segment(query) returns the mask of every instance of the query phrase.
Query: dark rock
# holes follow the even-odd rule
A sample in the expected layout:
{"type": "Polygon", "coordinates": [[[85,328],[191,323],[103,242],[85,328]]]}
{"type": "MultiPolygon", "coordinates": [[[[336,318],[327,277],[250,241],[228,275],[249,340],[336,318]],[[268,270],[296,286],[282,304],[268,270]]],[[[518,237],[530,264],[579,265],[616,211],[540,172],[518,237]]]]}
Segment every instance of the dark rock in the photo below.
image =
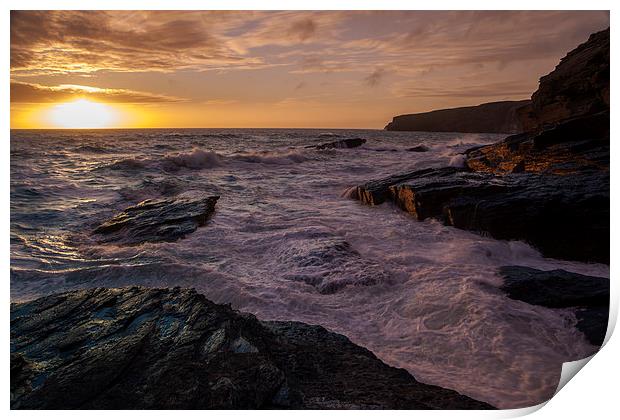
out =
{"type": "MultiPolygon", "coordinates": [[[[533,95],[531,104],[517,109],[527,132],[514,135],[494,144],[472,148],[465,152],[466,169],[444,168],[416,171],[366,183],[346,195],[372,205],[390,200],[420,220],[430,217],[441,219],[447,224],[464,229],[486,233],[498,239],[525,240],[549,257],[609,263],[610,210],[609,187],[609,117],[609,29],[592,35],[588,41],[569,53],[553,72],[541,79],[539,90],[533,95]]],[[[389,125],[387,129],[414,129],[406,125],[406,121],[439,121],[439,116],[450,115],[457,119],[467,120],[468,112],[481,111],[471,108],[467,111],[451,110],[403,117],[389,125]]],[[[435,128],[415,126],[420,130],[431,130],[435,128]]]]}
{"type": "Polygon", "coordinates": [[[402,183],[406,181],[422,177],[429,180],[437,180],[452,176],[456,173],[466,172],[458,168],[447,167],[445,168],[435,168],[419,170],[390,176],[385,178],[368,182],[358,187],[356,192],[350,194],[351,197],[358,199],[365,204],[372,205],[379,205],[388,200],[393,200],[391,187],[402,183]]]}
{"type": "Polygon", "coordinates": [[[408,372],[385,365],[369,351],[352,343],[344,336],[330,332],[321,327],[294,322],[261,322],[251,315],[239,313],[224,305],[216,305],[192,290],[170,289],[150,289],[134,287],[118,289],[99,288],[49,296],[33,301],[11,305],[11,409],[162,409],[353,408],[428,409],[490,409],[489,405],[439,387],[418,383],[408,372]]]}
{"type": "Polygon", "coordinates": [[[430,150],[427,146],[423,145],[417,145],[419,146],[412,147],[407,149],[407,151],[418,152],[426,152],[430,150]]]}
{"type": "Polygon", "coordinates": [[[133,245],[145,242],[173,241],[193,232],[200,226],[204,225],[215,210],[215,205],[219,197],[212,196],[207,198],[193,199],[183,198],[163,200],[146,200],[125,210],[97,227],[93,233],[99,237],[100,242],[113,242],[125,245],[133,245]]]}
{"type": "Polygon", "coordinates": [[[511,136],[500,142],[490,145],[479,147],[466,151],[466,166],[475,171],[501,174],[513,172],[527,172],[564,174],[594,169],[608,172],[609,166],[609,111],[565,121],[551,128],[543,130],[536,134],[526,133],[511,136]]]}
{"type": "Polygon", "coordinates": [[[610,102],[609,98],[610,88],[610,28],[591,35],[587,41],[568,53],[551,73],[541,78],[538,89],[532,96],[531,104],[518,111],[525,132],[538,132],[547,126],[568,120],[586,116],[609,110],[610,102]]]}
{"type": "Polygon", "coordinates": [[[306,148],[315,148],[320,150],[327,149],[355,148],[360,146],[366,143],[366,139],[360,138],[350,138],[348,139],[344,139],[322,144],[306,146],[306,148]]]}
{"type": "Polygon", "coordinates": [[[585,261],[609,262],[609,176],[596,171],[585,172],[566,175],[516,173],[499,176],[452,167],[435,169],[425,169],[370,182],[358,187],[356,192],[350,195],[366,204],[377,205],[389,200],[421,221],[430,217],[442,220],[445,224],[459,228],[488,234],[494,238],[508,240],[523,240],[538,248],[545,256],[585,261]]]}
{"type": "Polygon", "coordinates": [[[561,270],[543,271],[521,266],[507,266],[500,268],[500,273],[504,278],[502,289],[507,292],[510,298],[523,301],[531,304],[553,308],[576,308],[577,328],[584,333],[590,342],[595,345],[602,345],[606,332],[609,312],[610,288],[609,279],[582,275],[561,270]]]}
{"type": "Polygon", "coordinates": [[[521,164],[525,171],[566,173],[591,168],[609,170],[610,114],[609,98],[610,84],[610,72],[609,29],[591,35],[589,40],[567,54],[550,74],[541,78],[538,90],[533,94],[531,104],[519,110],[525,133],[510,137],[499,143],[470,150],[467,154],[467,164],[472,170],[500,173],[510,172],[521,164]]]}
{"type": "Polygon", "coordinates": [[[522,131],[521,122],[517,115],[518,109],[529,104],[529,100],[509,101],[487,103],[475,106],[438,110],[423,113],[400,115],[395,117],[384,129],[391,131],[415,131],[438,132],[485,133],[514,133],[522,131]]]}

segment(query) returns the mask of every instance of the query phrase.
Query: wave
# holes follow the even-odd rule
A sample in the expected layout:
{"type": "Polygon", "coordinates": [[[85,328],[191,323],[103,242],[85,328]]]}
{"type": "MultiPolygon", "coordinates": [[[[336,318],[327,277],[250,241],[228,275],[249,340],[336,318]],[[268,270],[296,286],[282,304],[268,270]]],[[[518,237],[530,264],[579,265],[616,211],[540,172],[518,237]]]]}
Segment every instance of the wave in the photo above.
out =
{"type": "Polygon", "coordinates": [[[197,169],[208,169],[220,166],[222,165],[222,155],[212,151],[207,151],[200,149],[194,149],[189,153],[182,153],[175,155],[167,155],[164,159],[163,166],[164,170],[176,170],[180,168],[197,169]]]}
{"type": "Polygon", "coordinates": [[[307,155],[299,151],[293,150],[283,152],[259,151],[235,154],[231,156],[231,158],[245,162],[269,164],[283,164],[300,163],[308,160],[309,158],[307,155]]]}
{"type": "Polygon", "coordinates": [[[225,155],[212,151],[195,148],[190,153],[168,154],[162,158],[156,159],[127,158],[118,160],[110,164],[100,167],[113,170],[129,171],[140,170],[150,168],[160,168],[167,172],[175,172],[182,169],[200,170],[209,169],[230,165],[235,163],[251,163],[273,165],[288,165],[296,163],[300,163],[312,159],[306,154],[297,150],[277,151],[255,151],[243,152],[230,155],[225,155]]]}
{"type": "Polygon", "coordinates": [[[97,154],[110,153],[110,150],[107,148],[102,146],[92,145],[82,145],[77,147],[73,150],[74,152],[83,153],[97,154]]]}
{"type": "Polygon", "coordinates": [[[147,163],[145,160],[134,158],[128,158],[122,159],[116,161],[111,164],[102,167],[106,169],[126,171],[136,170],[140,170],[145,168],[147,163]]]}
{"type": "Polygon", "coordinates": [[[357,199],[359,198],[358,191],[358,187],[356,186],[352,186],[354,187],[349,187],[343,191],[340,195],[341,198],[357,199]]]}
{"type": "Polygon", "coordinates": [[[465,167],[466,165],[466,156],[463,154],[458,154],[453,156],[452,156],[449,162],[448,166],[455,167],[465,167]]]}

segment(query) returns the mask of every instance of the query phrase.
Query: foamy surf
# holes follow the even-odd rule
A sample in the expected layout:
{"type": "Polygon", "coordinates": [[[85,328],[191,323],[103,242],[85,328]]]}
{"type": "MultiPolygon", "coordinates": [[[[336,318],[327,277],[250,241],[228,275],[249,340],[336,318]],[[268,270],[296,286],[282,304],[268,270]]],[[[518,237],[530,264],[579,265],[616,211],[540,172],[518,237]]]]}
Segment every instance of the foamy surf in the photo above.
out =
{"type": "Polygon", "coordinates": [[[418,222],[388,203],[371,208],[349,199],[357,192],[353,186],[391,174],[425,168],[461,164],[463,150],[499,140],[502,136],[343,130],[208,130],[115,131],[11,133],[11,299],[21,300],[64,290],[101,286],[139,285],[165,287],[193,287],[218,303],[227,303],[265,319],[296,320],[326,326],[374,352],[387,363],[407,369],[419,380],[452,389],[502,408],[533,406],[554,393],[562,361],[583,358],[594,350],[575,327],[571,314],[508,299],[499,289],[503,280],[497,273],[500,266],[519,264],[545,270],[560,268],[577,273],[608,277],[609,266],[549,260],[525,243],[499,241],[444,226],[433,220],[418,222]],[[124,247],[96,243],[88,234],[101,222],[129,206],[150,198],[194,197],[200,194],[221,195],[215,214],[207,224],[179,241],[124,247]],[[303,147],[333,138],[366,138],[368,143],[358,148],[320,151],[303,147]],[[108,153],[75,149],[77,140],[90,145],[112,145],[108,153]],[[422,144],[431,149],[422,153],[400,151],[422,144]]]}

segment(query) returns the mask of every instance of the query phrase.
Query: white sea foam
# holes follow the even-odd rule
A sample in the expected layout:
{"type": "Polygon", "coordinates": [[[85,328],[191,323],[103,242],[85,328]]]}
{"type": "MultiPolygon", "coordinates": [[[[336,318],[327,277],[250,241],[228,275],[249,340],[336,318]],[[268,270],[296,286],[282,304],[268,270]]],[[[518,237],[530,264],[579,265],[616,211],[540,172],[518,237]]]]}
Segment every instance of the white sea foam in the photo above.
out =
{"type": "Polygon", "coordinates": [[[504,408],[534,405],[552,394],[559,378],[561,361],[579,359],[594,349],[574,327],[575,321],[568,312],[535,306],[509,299],[497,288],[503,283],[496,270],[503,265],[523,265],[544,270],[560,268],[583,274],[609,276],[609,266],[546,259],[525,243],[500,241],[447,227],[432,219],[420,223],[392,205],[365,206],[351,199],[358,184],[395,173],[457,163],[467,148],[499,140],[501,136],[364,131],[337,132],[345,137],[367,137],[367,147],[323,152],[302,147],[316,142],[322,131],[216,130],[185,130],[169,137],[165,131],[98,131],[96,141],[111,146],[113,153],[87,153],[82,162],[57,152],[75,149],[78,134],[58,136],[53,132],[30,134],[12,133],[11,150],[11,299],[20,300],[52,292],[83,287],[131,285],[194,287],[216,302],[227,303],[265,319],[296,320],[325,326],[368,348],[389,364],[408,369],[417,379],[446,387],[504,408]],[[171,197],[177,195],[220,194],[216,212],[206,225],[178,242],[124,247],[97,244],[88,234],[96,224],[133,203],[151,197],[171,197]],[[424,153],[397,152],[421,143],[432,149],[424,153]]]}

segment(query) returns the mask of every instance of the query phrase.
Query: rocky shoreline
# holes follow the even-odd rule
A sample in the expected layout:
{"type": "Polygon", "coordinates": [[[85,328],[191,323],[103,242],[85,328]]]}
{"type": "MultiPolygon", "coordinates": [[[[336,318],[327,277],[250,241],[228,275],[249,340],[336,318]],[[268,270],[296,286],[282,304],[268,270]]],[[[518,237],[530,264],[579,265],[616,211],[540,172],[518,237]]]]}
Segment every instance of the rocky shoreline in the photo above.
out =
{"type": "MultiPolygon", "coordinates": [[[[493,409],[490,405],[440,387],[420,383],[407,371],[388,366],[366,349],[322,327],[295,322],[263,321],[227,306],[215,304],[193,290],[131,287],[89,289],[51,295],[27,302],[11,304],[11,409],[240,409],[271,408],[306,409],[493,409]]],[[[464,167],[425,168],[357,185],[349,196],[371,206],[391,202],[420,221],[431,217],[455,227],[506,240],[524,240],[549,257],[609,264],[609,30],[597,33],[563,59],[554,72],[542,78],[540,87],[526,107],[518,112],[520,123],[527,131],[491,145],[468,150],[463,156],[464,167]]],[[[509,298],[551,308],[569,310],[577,321],[576,326],[593,345],[601,345],[605,336],[609,306],[609,280],[559,270],[546,272],[525,267],[503,267],[499,274],[505,279],[502,289],[509,298]]],[[[144,201],[101,223],[92,233],[95,241],[129,246],[141,243],[175,241],[205,225],[214,211],[218,196],[144,201]]],[[[367,140],[353,138],[306,146],[320,150],[361,147],[367,140]]],[[[352,253],[345,244],[322,244],[333,254],[352,253]]],[[[338,288],[316,285],[320,293],[334,293],[338,288]]],[[[429,149],[419,145],[409,151],[422,153],[429,149]]]]}
{"type": "Polygon", "coordinates": [[[418,382],[405,370],[388,366],[367,350],[354,344],[345,337],[318,326],[294,322],[261,321],[252,315],[235,311],[228,306],[215,304],[193,290],[129,287],[119,289],[99,288],[52,295],[28,302],[11,304],[11,408],[16,409],[313,409],[489,409],[493,407],[450,390],[418,382]]]}
{"type": "Polygon", "coordinates": [[[539,88],[532,96],[532,102],[518,111],[521,124],[528,130],[497,143],[468,150],[463,155],[464,167],[423,169],[371,181],[358,186],[350,196],[366,204],[375,206],[389,200],[419,220],[434,217],[448,225],[489,235],[497,239],[522,240],[531,244],[548,257],[589,262],[609,263],[610,209],[609,186],[609,154],[610,146],[609,121],[609,29],[592,35],[586,42],[567,54],[550,74],[541,78],[539,88]]]}

